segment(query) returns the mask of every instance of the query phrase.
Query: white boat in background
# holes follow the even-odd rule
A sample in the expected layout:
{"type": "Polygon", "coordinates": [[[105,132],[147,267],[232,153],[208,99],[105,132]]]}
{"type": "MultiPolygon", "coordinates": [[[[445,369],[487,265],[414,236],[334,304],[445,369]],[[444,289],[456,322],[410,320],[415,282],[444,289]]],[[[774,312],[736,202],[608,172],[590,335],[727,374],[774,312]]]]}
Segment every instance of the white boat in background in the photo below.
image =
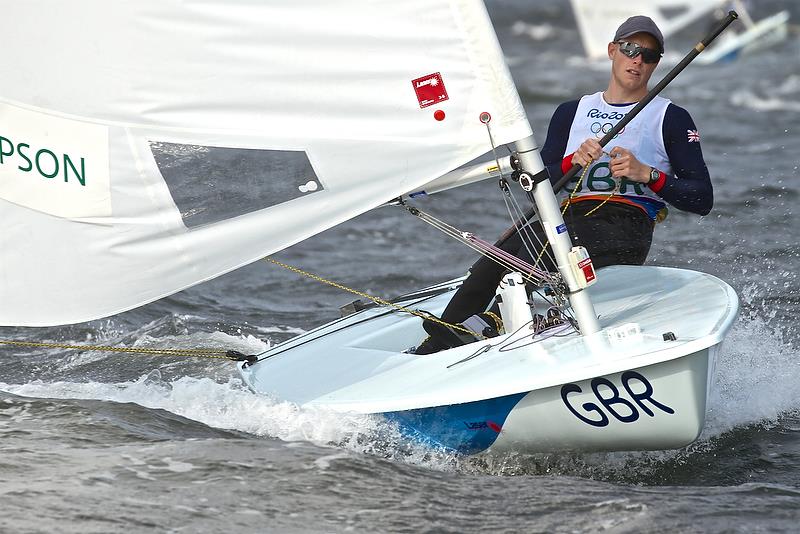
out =
{"type": "Polygon", "coordinates": [[[723,36],[702,55],[697,57],[700,63],[707,64],[734,59],[739,56],[756,52],[771,47],[785,40],[789,33],[789,12],[784,10],[756,22],[744,11],[739,15],[744,26],[744,30],[738,33],[729,33],[723,36]]]}
{"type": "MultiPolygon", "coordinates": [[[[711,275],[685,270],[650,267],[610,267],[595,274],[579,246],[573,248],[521,102],[483,3],[478,0],[409,0],[405,2],[364,2],[212,0],[140,0],[108,9],[104,0],[25,0],[8,8],[0,24],[8,52],[0,67],[0,185],[0,325],[37,327],[85,322],[132,309],[253,262],[394,199],[441,190],[475,180],[480,173],[453,171],[503,144],[513,148],[519,184],[506,182],[537,206],[559,272],[542,274],[536,295],[526,296],[519,273],[508,275],[500,289],[505,332],[425,356],[411,350],[424,338],[423,317],[442,312],[459,280],[364,309],[281,344],[241,365],[241,375],[255,393],[298,404],[338,411],[383,415],[420,440],[466,454],[493,451],[664,449],[686,445],[702,431],[716,352],[737,315],[738,300],[731,287],[711,275]]],[[[454,237],[477,246],[473,235],[455,231],[454,237]]],[[[506,167],[499,162],[482,173],[488,178],[506,167]]],[[[498,191],[498,204],[514,191],[498,191]]]]}
{"type": "Polygon", "coordinates": [[[573,11],[586,55],[589,59],[598,60],[607,57],[607,45],[612,39],[617,27],[627,18],[634,15],[647,15],[656,22],[666,39],[702,19],[713,20],[712,14],[723,12],[726,7],[734,7],[740,18],[740,31],[725,34],[696,59],[698,63],[708,64],[729,59],[773,45],[785,39],[788,34],[789,12],[784,10],[758,21],[753,21],[742,0],[632,0],[624,2],[609,0],[571,0],[573,11]]]}

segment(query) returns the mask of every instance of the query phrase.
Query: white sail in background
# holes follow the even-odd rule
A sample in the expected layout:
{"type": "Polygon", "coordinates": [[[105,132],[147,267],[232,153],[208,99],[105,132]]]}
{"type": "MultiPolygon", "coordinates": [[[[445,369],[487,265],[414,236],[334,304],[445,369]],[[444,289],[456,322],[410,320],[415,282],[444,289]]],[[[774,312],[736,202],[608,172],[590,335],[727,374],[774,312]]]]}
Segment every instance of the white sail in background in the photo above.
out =
{"type": "Polygon", "coordinates": [[[298,242],[424,184],[489,150],[488,136],[478,114],[487,110],[492,116],[492,132],[498,145],[523,138],[532,133],[482,2],[470,0],[355,1],[145,0],[109,3],[104,0],[29,0],[4,3],[0,26],[5,52],[0,72],[0,325],[40,326],[81,322],[128,310],[229,271],[298,242]]]}
{"type": "Polygon", "coordinates": [[[639,15],[649,16],[660,28],[665,38],[727,3],[723,0],[627,0],[623,2],[612,0],[571,0],[574,13],[586,54],[591,59],[607,57],[607,44],[612,41],[617,27],[630,16],[639,15]]]}

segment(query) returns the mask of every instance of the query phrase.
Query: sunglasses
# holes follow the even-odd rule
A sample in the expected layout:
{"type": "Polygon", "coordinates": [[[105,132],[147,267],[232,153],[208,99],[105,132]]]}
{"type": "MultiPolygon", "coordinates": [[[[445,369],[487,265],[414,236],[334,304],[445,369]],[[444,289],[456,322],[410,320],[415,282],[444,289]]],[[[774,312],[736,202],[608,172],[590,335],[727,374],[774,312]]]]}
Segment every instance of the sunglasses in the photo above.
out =
{"type": "Polygon", "coordinates": [[[630,58],[634,58],[641,54],[643,62],[650,64],[657,63],[660,59],[662,54],[655,50],[643,47],[636,43],[624,41],[617,41],[619,49],[624,55],[630,58]]]}

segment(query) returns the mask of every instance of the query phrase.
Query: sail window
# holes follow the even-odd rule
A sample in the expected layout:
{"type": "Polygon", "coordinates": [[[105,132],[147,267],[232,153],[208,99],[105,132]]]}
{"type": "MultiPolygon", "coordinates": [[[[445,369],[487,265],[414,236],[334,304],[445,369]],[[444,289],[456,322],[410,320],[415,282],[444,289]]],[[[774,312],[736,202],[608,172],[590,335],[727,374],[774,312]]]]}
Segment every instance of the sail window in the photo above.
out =
{"type": "Polygon", "coordinates": [[[305,151],[229,148],[159,142],[150,142],[151,150],[160,171],[181,214],[184,224],[189,228],[213,223],[274,206],[324,189],[313,169],[305,151]]]}

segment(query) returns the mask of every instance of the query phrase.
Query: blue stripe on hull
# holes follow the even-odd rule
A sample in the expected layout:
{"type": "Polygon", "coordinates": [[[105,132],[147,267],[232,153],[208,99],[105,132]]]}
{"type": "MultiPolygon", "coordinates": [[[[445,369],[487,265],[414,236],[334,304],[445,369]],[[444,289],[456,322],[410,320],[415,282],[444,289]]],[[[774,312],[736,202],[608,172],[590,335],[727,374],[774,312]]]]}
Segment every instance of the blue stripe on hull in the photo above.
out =
{"type": "Polygon", "coordinates": [[[498,437],[509,413],[526,394],[526,392],[502,397],[461,404],[384,413],[385,418],[397,423],[405,434],[428,445],[439,447],[465,454],[474,454],[489,448],[498,437]]]}

